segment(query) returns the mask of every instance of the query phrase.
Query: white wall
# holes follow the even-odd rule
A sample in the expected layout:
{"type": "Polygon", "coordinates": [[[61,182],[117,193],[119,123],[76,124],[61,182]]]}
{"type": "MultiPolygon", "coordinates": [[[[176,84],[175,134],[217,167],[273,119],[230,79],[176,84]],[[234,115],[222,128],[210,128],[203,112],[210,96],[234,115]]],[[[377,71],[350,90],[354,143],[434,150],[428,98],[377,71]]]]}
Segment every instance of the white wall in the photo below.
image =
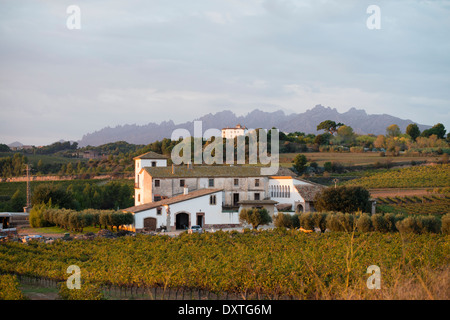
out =
{"type": "Polygon", "coordinates": [[[272,200],[279,202],[279,205],[285,203],[292,204],[292,209],[295,210],[294,206],[296,202],[300,202],[304,203],[305,202],[295,187],[296,184],[303,184],[307,185],[308,183],[300,180],[292,179],[281,179],[271,178],[269,181],[269,188],[268,193],[272,200]],[[282,187],[283,185],[285,188],[289,187],[289,197],[283,197],[271,196],[271,187],[282,187]]]}
{"type": "MultiPolygon", "coordinates": [[[[238,212],[230,213],[222,213],[222,206],[223,192],[219,191],[214,193],[169,205],[170,217],[170,225],[175,230],[176,218],[176,214],[183,212],[189,214],[191,226],[197,223],[196,218],[198,213],[204,213],[204,225],[221,224],[239,224],[238,212]],[[210,195],[216,195],[216,205],[210,205],[210,195]]],[[[148,217],[157,218],[157,228],[163,225],[167,227],[167,212],[166,207],[162,206],[161,215],[157,215],[157,208],[155,208],[140,212],[135,214],[135,229],[142,229],[144,226],[144,219],[148,217]]]]}

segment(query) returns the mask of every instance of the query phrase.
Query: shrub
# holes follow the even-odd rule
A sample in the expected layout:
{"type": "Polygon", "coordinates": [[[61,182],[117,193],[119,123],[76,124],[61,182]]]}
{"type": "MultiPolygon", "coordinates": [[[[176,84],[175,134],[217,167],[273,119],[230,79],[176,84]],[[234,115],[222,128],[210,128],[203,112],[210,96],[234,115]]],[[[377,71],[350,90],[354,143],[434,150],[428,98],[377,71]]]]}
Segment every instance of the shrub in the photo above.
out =
{"type": "Polygon", "coordinates": [[[312,215],[312,217],[313,223],[315,227],[320,229],[323,234],[326,230],[326,223],[327,213],[319,212],[314,212],[312,215]]]}
{"type": "Polygon", "coordinates": [[[16,276],[14,275],[10,275],[6,274],[8,275],[0,275],[0,300],[25,300],[25,297],[19,288],[19,282],[16,276]]]}
{"type": "Polygon", "coordinates": [[[314,230],[314,224],[313,217],[312,213],[308,212],[304,212],[306,213],[301,213],[298,217],[300,223],[300,227],[301,227],[308,230],[314,230]]]}
{"type": "Polygon", "coordinates": [[[390,232],[397,232],[398,230],[396,227],[396,223],[399,219],[400,221],[402,217],[401,215],[396,215],[392,213],[386,213],[384,216],[389,233],[390,232]]]}
{"type": "Polygon", "coordinates": [[[439,233],[441,230],[441,221],[437,218],[433,216],[410,216],[396,223],[396,227],[400,232],[421,234],[428,233],[439,233]]]}
{"type": "Polygon", "coordinates": [[[402,233],[419,233],[419,230],[416,221],[417,220],[413,217],[406,217],[406,218],[396,223],[396,228],[402,233]]]}
{"type": "Polygon", "coordinates": [[[299,226],[299,220],[297,215],[295,214],[289,214],[279,213],[275,216],[274,223],[275,227],[288,228],[298,228],[299,226]]]}
{"type": "Polygon", "coordinates": [[[356,146],[354,147],[350,147],[350,152],[355,153],[362,153],[364,152],[364,148],[361,146],[356,146]]]}
{"type": "Polygon", "coordinates": [[[252,225],[255,230],[258,226],[266,224],[272,222],[272,219],[268,213],[267,209],[263,208],[262,209],[258,208],[254,208],[250,209],[242,209],[240,213],[239,214],[239,220],[247,223],[252,225]]]}
{"type": "Polygon", "coordinates": [[[441,232],[444,234],[449,235],[450,233],[450,214],[447,214],[443,216],[441,220],[441,232]]]}
{"type": "Polygon", "coordinates": [[[80,289],[69,289],[66,282],[61,282],[59,285],[59,292],[60,297],[64,300],[103,300],[104,298],[101,288],[97,285],[89,282],[83,282],[80,289]]]}
{"type": "Polygon", "coordinates": [[[334,231],[341,231],[350,232],[354,230],[355,226],[355,222],[354,215],[349,213],[344,213],[338,212],[340,213],[332,214],[328,214],[327,218],[326,219],[326,225],[329,230],[334,231]]]}
{"type": "Polygon", "coordinates": [[[440,233],[441,229],[441,220],[433,216],[421,216],[416,218],[419,229],[421,233],[440,233]]]}
{"type": "Polygon", "coordinates": [[[363,232],[369,232],[374,230],[371,218],[367,213],[362,213],[357,220],[356,225],[358,231],[363,232]]]}
{"type": "Polygon", "coordinates": [[[33,228],[38,228],[48,226],[48,224],[44,217],[44,213],[47,208],[46,204],[41,203],[41,204],[34,205],[32,209],[30,210],[29,219],[30,226],[33,228]]]}
{"type": "Polygon", "coordinates": [[[390,231],[391,229],[390,225],[390,221],[387,220],[383,214],[374,214],[372,217],[372,224],[375,231],[381,232],[385,233],[390,231]]]}

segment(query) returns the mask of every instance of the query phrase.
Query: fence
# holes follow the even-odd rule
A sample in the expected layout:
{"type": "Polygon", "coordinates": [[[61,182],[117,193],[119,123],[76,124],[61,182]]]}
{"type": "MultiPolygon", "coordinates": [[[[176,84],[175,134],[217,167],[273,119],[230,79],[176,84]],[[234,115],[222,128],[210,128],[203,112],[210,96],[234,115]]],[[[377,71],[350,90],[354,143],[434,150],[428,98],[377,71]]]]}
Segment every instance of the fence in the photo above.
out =
{"type": "MultiPolygon", "coordinates": [[[[250,293],[244,292],[239,294],[226,292],[217,293],[197,288],[183,288],[135,286],[125,286],[103,285],[101,290],[106,299],[113,300],[128,299],[151,300],[291,300],[296,298],[289,296],[269,295],[257,293],[250,293]]],[[[16,276],[21,284],[27,284],[33,286],[58,289],[61,281],[49,278],[29,276],[17,274],[16,276]]]]}

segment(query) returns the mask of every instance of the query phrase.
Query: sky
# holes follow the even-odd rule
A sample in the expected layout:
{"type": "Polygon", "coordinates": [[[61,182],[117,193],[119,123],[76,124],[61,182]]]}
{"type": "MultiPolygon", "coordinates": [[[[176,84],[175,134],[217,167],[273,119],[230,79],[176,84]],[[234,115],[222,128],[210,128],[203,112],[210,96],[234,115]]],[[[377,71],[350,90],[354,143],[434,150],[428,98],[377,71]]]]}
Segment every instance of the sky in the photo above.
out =
{"type": "Polygon", "coordinates": [[[243,116],[255,109],[270,111],[282,110],[287,114],[304,112],[319,104],[345,112],[354,107],[370,114],[388,114],[429,126],[442,122],[450,130],[450,1],[308,0],[202,0],[198,1],[166,0],[137,1],[97,0],[62,0],[32,1],[0,0],[0,143],[19,141],[25,144],[46,145],[59,140],[79,140],[85,134],[110,126],[155,123],[170,120],[179,123],[193,120],[206,114],[229,110],[243,116]],[[67,8],[72,5],[79,7],[79,19],[67,8]],[[372,5],[379,7],[379,13],[368,9],[372,5]],[[68,28],[78,23],[81,29],[68,28]]]}

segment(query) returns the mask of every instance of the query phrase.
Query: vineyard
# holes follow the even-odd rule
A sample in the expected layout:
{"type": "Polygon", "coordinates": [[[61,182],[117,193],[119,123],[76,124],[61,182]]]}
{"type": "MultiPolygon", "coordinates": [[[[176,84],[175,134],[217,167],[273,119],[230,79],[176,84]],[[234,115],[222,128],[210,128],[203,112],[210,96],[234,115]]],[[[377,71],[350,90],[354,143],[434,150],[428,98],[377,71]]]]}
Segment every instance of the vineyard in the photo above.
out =
{"type": "MultiPolygon", "coordinates": [[[[378,294],[394,298],[400,283],[419,284],[416,290],[423,290],[421,283],[428,285],[427,290],[438,299],[448,299],[448,296],[438,296],[441,288],[434,290],[432,282],[443,273],[447,274],[450,254],[450,240],[448,235],[436,234],[362,233],[357,234],[337,232],[304,234],[295,230],[275,229],[271,231],[221,232],[189,235],[184,233],[178,237],[140,235],[109,239],[59,241],[49,244],[37,242],[26,245],[15,242],[0,244],[0,273],[12,273],[25,276],[35,276],[64,281],[69,275],[65,272],[70,264],[81,267],[81,277],[84,284],[110,285],[124,287],[194,288],[215,292],[236,294],[244,298],[265,296],[300,299],[340,299],[356,295],[361,298],[374,297],[378,294]],[[367,268],[370,264],[379,266],[382,272],[383,290],[366,290],[367,268]]],[[[437,281],[437,285],[447,288],[449,283],[437,281]]]]}
{"type": "Polygon", "coordinates": [[[441,165],[419,166],[397,169],[392,169],[356,179],[343,182],[344,185],[351,186],[361,186],[367,188],[411,188],[434,187],[448,187],[450,182],[450,164],[439,164],[441,165]]]}
{"type": "Polygon", "coordinates": [[[437,195],[428,195],[424,196],[409,196],[401,197],[397,196],[393,197],[381,197],[377,198],[377,202],[381,211],[397,213],[415,214],[438,215],[443,215],[450,212],[450,196],[448,195],[441,196],[437,195]]]}

